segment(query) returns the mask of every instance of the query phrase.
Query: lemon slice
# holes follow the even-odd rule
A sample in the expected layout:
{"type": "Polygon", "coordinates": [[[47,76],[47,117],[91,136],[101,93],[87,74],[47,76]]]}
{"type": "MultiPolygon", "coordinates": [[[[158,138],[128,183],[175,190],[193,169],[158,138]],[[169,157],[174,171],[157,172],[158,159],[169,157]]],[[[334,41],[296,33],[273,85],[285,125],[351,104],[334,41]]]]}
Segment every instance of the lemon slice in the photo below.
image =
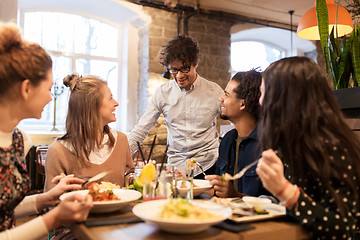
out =
{"type": "Polygon", "coordinates": [[[155,179],[156,172],[155,165],[151,163],[150,163],[143,167],[139,180],[141,184],[146,183],[148,184],[149,183],[154,179],[155,179]],[[145,181],[146,179],[146,182],[145,181]]]}

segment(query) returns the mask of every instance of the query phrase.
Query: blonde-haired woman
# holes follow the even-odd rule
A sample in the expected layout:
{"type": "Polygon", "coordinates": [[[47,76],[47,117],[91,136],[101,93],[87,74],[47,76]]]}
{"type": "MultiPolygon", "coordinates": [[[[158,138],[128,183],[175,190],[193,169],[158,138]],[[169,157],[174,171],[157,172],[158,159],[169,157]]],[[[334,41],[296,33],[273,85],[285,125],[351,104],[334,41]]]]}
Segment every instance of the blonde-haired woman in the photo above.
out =
{"type": "Polygon", "coordinates": [[[55,185],[50,181],[53,177],[62,173],[69,174],[75,174],[76,177],[89,177],[106,170],[111,170],[111,172],[101,180],[124,186],[124,173],[130,168],[134,167],[131,157],[129,145],[125,134],[111,129],[108,124],[117,120],[114,112],[118,104],[111,94],[106,82],[95,76],[90,75],[82,77],[75,74],[71,74],[64,78],[64,85],[70,88],[71,91],[66,122],[66,134],[60,138],[50,146],[47,154],[45,172],[46,170],[45,192],[50,189],[55,185]]]}
{"type": "Polygon", "coordinates": [[[40,118],[44,107],[51,99],[50,90],[53,84],[52,75],[52,60],[45,50],[37,44],[23,40],[19,30],[14,24],[0,23],[0,144],[0,239],[4,240],[11,239],[39,239],[45,237],[49,231],[67,223],[85,220],[93,204],[90,196],[84,197],[76,195],[63,201],[56,207],[42,216],[36,218],[18,227],[15,227],[15,218],[36,213],[59,202],[59,197],[63,192],[80,189],[83,181],[72,176],[57,176],[54,180],[59,182],[51,191],[35,195],[25,196],[30,189],[30,180],[26,168],[25,157],[31,145],[30,140],[25,133],[15,127],[22,119],[31,118],[40,118]]]}

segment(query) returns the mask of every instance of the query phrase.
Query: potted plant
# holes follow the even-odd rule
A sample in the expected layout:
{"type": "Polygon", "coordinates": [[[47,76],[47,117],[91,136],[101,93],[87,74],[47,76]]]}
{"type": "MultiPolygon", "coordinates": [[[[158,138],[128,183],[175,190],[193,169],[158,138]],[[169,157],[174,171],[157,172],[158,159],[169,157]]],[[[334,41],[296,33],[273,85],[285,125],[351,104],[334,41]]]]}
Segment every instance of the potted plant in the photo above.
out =
{"type": "Polygon", "coordinates": [[[325,0],[316,0],[316,8],[318,24],[319,28],[320,40],[325,60],[327,75],[330,72],[333,82],[334,89],[334,94],[345,116],[349,118],[360,118],[360,41],[360,28],[359,24],[355,24],[353,31],[349,37],[345,36],[337,39],[337,34],[333,29],[329,36],[329,26],[327,5],[325,0]]]}

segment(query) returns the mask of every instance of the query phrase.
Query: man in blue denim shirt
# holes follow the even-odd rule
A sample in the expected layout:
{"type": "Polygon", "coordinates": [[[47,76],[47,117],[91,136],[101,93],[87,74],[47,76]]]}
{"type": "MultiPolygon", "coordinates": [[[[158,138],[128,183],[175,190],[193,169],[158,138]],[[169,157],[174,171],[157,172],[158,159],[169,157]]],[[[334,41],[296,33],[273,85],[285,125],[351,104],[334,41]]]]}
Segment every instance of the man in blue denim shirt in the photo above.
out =
{"type": "Polygon", "coordinates": [[[227,173],[233,175],[237,173],[243,168],[254,161],[258,157],[260,152],[258,147],[257,130],[257,124],[260,113],[259,99],[260,95],[261,74],[255,70],[251,70],[246,72],[239,72],[235,74],[226,87],[224,95],[219,98],[222,110],[221,118],[230,120],[236,127],[225,134],[220,144],[219,151],[219,156],[216,165],[216,175],[210,175],[206,177],[214,187],[215,194],[219,197],[233,197],[246,195],[259,196],[267,193],[256,173],[256,165],[252,167],[245,173],[243,177],[238,180],[223,183],[221,175],[227,173]]]}

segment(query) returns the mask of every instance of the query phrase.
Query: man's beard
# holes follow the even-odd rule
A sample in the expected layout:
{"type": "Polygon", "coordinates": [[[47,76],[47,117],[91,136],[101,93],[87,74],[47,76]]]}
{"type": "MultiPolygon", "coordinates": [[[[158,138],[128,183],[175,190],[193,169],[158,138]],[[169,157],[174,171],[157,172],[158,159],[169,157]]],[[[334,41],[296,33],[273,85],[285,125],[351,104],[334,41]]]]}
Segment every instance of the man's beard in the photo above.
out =
{"type": "Polygon", "coordinates": [[[224,120],[229,120],[227,116],[223,114],[220,114],[220,118],[224,120]]]}

